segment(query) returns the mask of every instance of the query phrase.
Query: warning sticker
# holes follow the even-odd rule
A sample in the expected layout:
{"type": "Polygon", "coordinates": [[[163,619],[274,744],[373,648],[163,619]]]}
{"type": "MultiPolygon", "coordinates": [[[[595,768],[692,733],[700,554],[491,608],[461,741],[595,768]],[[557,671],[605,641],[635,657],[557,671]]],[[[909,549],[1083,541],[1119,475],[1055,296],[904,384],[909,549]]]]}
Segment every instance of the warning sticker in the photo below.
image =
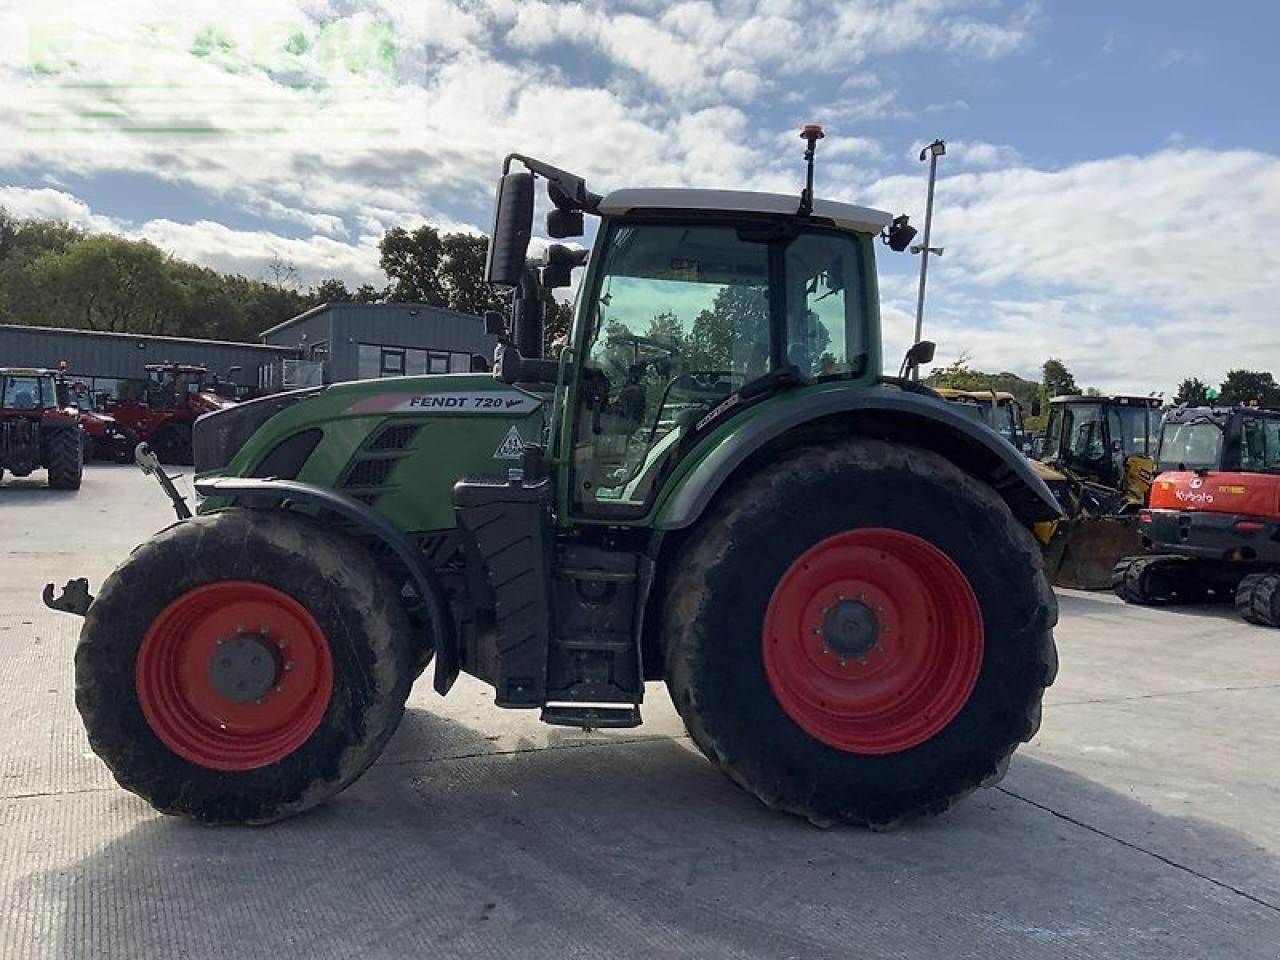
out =
{"type": "Polygon", "coordinates": [[[516,427],[512,426],[492,457],[499,460],[518,460],[522,458],[525,444],[516,427]]]}

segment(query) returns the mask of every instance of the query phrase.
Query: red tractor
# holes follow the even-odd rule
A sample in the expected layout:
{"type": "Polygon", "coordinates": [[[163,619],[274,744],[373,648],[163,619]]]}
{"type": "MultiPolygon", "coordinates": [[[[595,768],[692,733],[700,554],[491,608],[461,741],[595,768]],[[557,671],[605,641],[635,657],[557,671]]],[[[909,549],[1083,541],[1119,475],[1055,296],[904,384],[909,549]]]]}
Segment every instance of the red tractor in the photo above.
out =
{"type": "Polygon", "coordinates": [[[146,365],[148,378],[140,389],[121,397],[110,407],[110,412],[119,426],[132,432],[138,441],[146,441],[164,464],[192,464],[191,427],[198,417],[233,405],[233,401],[216,393],[220,383],[204,366],[166,362],[146,365]]]}
{"type": "Polygon", "coordinates": [[[1252,623],[1280,628],[1280,411],[1247,406],[1176,408],[1165,416],[1158,456],[1159,473],[1151,486],[1149,507],[1139,512],[1140,535],[1152,554],[1122,559],[1113,571],[1112,588],[1126,602],[1145,605],[1206,602],[1233,598],[1242,617],[1252,623]]]}
{"type": "Polygon", "coordinates": [[[85,460],[98,459],[111,460],[117,463],[127,463],[132,461],[137,440],[132,430],[119,424],[115,417],[97,408],[86,384],[78,382],[58,385],[65,390],[64,406],[73,406],[79,410],[79,421],[86,440],[85,460]]]}
{"type": "Polygon", "coordinates": [[[75,490],[81,486],[84,447],[77,408],[66,405],[59,391],[55,374],[47,369],[0,368],[0,477],[7,470],[17,477],[24,477],[42,467],[47,469],[49,488],[75,490]]]}

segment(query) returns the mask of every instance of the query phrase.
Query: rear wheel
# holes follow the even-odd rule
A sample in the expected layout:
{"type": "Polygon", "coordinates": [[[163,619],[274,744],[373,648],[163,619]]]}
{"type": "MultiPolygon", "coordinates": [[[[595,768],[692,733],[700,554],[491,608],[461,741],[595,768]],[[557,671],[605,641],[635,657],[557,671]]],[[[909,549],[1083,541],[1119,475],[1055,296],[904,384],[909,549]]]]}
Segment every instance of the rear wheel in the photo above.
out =
{"type": "Polygon", "coordinates": [[[394,588],[359,546],[298,515],[279,512],[232,510],[178,523],[142,546],[109,577],[87,614],[76,656],[76,700],[92,744],[121,784],[161,810],[212,823],[267,823],[311,808],[347,787],[374,761],[399,722],[413,675],[414,656],[407,622],[394,588]]]}
{"type": "Polygon", "coordinates": [[[1280,627],[1280,572],[1250,574],[1241,580],[1236,590],[1235,603],[1238,611],[1245,620],[1254,624],[1272,627],[1280,627]]]}
{"type": "Polygon", "coordinates": [[[1037,732],[1043,690],[1055,677],[1057,662],[1051,632],[1057,604],[1044,578],[1037,543],[994,492],[931,451],[868,440],[851,440],[831,449],[805,449],[754,474],[722,495],[696,528],[683,555],[674,560],[665,611],[668,686],[694,741],[731,779],[767,803],[821,823],[848,822],[883,828],[917,815],[943,811],[971,789],[999,779],[1014,748],[1037,732]]]}
{"type": "Polygon", "coordinates": [[[160,430],[151,441],[151,445],[161,463],[172,465],[192,465],[193,458],[190,424],[180,423],[171,423],[160,430]]]}
{"type": "Polygon", "coordinates": [[[84,444],[82,440],[82,432],[77,429],[60,429],[50,434],[47,443],[47,461],[48,484],[51,489],[76,490],[81,487],[84,458],[84,444]]]}

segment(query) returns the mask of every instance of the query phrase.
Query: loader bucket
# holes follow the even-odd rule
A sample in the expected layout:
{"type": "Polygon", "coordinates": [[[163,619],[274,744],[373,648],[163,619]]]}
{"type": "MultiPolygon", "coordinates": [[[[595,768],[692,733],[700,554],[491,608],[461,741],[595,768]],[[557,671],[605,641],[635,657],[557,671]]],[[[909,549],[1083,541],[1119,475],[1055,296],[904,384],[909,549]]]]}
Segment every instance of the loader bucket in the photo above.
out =
{"type": "Polygon", "coordinates": [[[1119,560],[1127,556],[1134,556],[1145,552],[1135,515],[1123,516],[1082,516],[1062,522],[1062,527],[1056,535],[1062,539],[1046,551],[1046,571],[1054,585],[1073,589],[1096,590],[1109,589],[1112,569],[1119,560]]]}

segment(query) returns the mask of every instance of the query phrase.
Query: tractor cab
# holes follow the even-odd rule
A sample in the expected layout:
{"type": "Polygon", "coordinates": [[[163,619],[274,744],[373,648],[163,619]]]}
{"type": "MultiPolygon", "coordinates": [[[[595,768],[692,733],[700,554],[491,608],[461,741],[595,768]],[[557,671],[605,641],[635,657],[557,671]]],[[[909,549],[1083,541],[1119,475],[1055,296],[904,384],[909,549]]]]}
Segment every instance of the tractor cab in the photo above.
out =
{"type": "Polygon", "coordinates": [[[204,392],[209,374],[206,367],[199,365],[162,363],[146,365],[147,377],[145,393],[148,404],[157,409],[167,409],[188,405],[194,395],[204,392]]]}
{"type": "Polygon", "coordinates": [[[1030,443],[1025,427],[1022,406],[1013,394],[1007,391],[985,390],[971,390],[943,387],[934,387],[944,399],[962,408],[972,407],[980,411],[978,418],[998,433],[1016,448],[1030,454],[1030,443]]]}
{"type": "Polygon", "coordinates": [[[1050,411],[1040,459],[1099,485],[1116,490],[1134,489],[1134,500],[1140,501],[1150,478],[1160,434],[1162,399],[1148,396],[1096,395],[1055,396],[1050,402],[1050,411]]]}
{"type": "Polygon", "coordinates": [[[880,236],[897,250],[915,234],[903,219],[855,205],[788,195],[711,190],[654,189],[622,190],[602,197],[589,192],[581,179],[527,157],[511,156],[501,186],[488,267],[489,281],[516,288],[513,338],[502,345],[494,376],[523,386],[565,387],[568,400],[552,428],[553,460],[569,465],[563,500],[569,514],[585,519],[636,519],[651,511],[655,495],[706,435],[783,390],[874,386],[882,367],[873,242],[880,236]],[[571,341],[562,363],[541,360],[541,307],[546,290],[568,285],[570,269],[585,264],[571,341]],[[584,212],[601,218],[591,256],[552,244],[538,263],[526,264],[525,250],[532,229],[534,175],[545,177],[553,204],[547,227],[553,237],[582,234],[584,212]],[[514,160],[530,172],[509,172],[514,160]]]}

